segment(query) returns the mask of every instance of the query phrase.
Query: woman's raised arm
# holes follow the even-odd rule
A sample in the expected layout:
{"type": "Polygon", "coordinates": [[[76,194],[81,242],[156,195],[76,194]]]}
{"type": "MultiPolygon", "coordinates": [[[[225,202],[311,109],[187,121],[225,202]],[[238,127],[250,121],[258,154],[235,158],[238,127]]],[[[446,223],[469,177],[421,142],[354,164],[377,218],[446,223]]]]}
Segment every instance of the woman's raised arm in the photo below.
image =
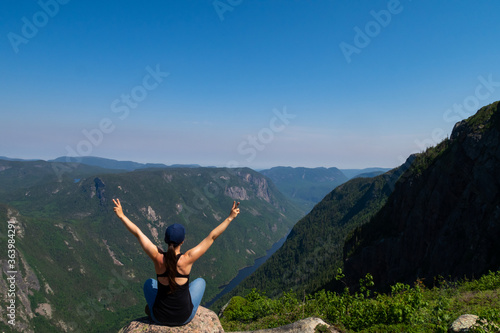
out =
{"type": "Polygon", "coordinates": [[[201,242],[195,247],[189,250],[185,254],[187,260],[186,264],[191,265],[197,260],[208,250],[218,236],[219,236],[223,233],[232,221],[239,214],[240,210],[238,207],[240,203],[236,203],[234,200],[230,214],[221,224],[211,231],[209,235],[201,242]]]}
{"type": "Polygon", "coordinates": [[[138,240],[145,253],[154,261],[158,253],[158,249],[142,232],[131,220],[126,217],[124,213],[119,199],[112,199],[115,205],[114,210],[115,214],[119,217],[129,232],[131,232],[138,240]]]}

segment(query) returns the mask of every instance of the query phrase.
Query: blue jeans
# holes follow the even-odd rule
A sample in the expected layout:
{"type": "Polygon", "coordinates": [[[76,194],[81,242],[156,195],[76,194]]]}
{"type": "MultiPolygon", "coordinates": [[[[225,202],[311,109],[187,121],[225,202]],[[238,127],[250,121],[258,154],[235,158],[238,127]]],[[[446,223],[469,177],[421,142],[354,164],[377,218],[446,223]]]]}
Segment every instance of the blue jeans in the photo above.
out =
{"type": "MultiPolygon", "coordinates": [[[[182,324],[184,325],[190,322],[194,317],[200,304],[205,290],[206,284],[205,280],[202,278],[198,278],[189,284],[189,289],[193,306],[192,315],[182,324]]],[[[158,284],[157,280],[153,279],[148,279],[144,284],[143,290],[150,312],[152,318],[154,322],[159,323],[157,319],[153,316],[153,308],[158,290],[158,284]]]]}

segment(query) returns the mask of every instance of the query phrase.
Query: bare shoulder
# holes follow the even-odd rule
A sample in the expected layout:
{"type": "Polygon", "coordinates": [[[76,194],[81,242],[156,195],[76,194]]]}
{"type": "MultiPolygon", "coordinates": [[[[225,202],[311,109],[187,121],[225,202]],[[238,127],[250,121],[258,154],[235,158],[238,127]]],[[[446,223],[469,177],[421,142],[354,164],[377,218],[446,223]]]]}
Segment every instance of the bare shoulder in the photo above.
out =
{"type": "Polygon", "coordinates": [[[162,268],[160,267],[164,266],[164,254],[167,252],[165,252],[159,247],[157,247],[158,251],[157,254],[153,260],[154,262],[155,267],[162,268]]]}
{"type": "Polygon", "coordinates": [[[179,258],[177,262],[178,266],[182,267],[186,265],[188,263],[189,259],[189,251],[185,252],[187,253],[182,253],[182,254],[179,258]]]}
{"type": "Polygon", "coordinates": [[[189,257],[189,251],[181,255],[177,263],[177,265],[178,269],[181,274],[189,274],[191,270],[192,266],[193,263],[191,261],[189,257]]]}

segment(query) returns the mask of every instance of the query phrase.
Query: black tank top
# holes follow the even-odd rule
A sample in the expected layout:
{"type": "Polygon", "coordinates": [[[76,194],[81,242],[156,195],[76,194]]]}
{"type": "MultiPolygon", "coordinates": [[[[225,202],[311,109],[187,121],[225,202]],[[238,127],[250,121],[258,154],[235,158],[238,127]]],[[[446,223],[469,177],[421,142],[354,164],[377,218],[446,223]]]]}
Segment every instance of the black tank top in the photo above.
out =
{"type": "MultiPolygon", "coordinates": [[[[189,275],[183,275],[176,271],[176,277],[188,278],[186,283],[182,285],[178,285],[174,292],[170,293],[171,290],[169,285],[164,285],[158,281],[158,291],[153,308],[153,313],[156,319],[161,323],[168,326],[178,326],[183,325],[185,321],[189,318],[193,310],[193,306],[189,289],[189,275]]],[[[157,277],[163,277],[167,276],[167,271],[161,274],[157,274],[157,277]]],[[[177,260],[178,260],[182,254],[177,254],[177,260]]]]}

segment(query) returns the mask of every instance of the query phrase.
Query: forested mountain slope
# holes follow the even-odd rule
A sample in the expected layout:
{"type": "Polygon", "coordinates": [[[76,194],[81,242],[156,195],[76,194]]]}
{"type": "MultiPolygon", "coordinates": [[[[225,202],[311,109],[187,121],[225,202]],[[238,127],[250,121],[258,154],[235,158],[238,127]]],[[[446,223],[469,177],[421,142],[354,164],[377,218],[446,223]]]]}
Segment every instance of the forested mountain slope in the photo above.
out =
{"type": "Polygon", "coordinates": [[[376,286],[383,287],[396,282],[413,283],[418,277],[431,284],[434,277],[441,276],[448,278],[476,277],[491,270],[498,270],[500,266],[500,119],[499,101],[482,108],[473,116],[456,124],[450,138],[418,155],[411,168],[401,176],[389,200],[371,222],[359,228],[352,236],[345,247],[345,261],[346,275],[353,283],[368,272],[374,276],[376,286]]]}

